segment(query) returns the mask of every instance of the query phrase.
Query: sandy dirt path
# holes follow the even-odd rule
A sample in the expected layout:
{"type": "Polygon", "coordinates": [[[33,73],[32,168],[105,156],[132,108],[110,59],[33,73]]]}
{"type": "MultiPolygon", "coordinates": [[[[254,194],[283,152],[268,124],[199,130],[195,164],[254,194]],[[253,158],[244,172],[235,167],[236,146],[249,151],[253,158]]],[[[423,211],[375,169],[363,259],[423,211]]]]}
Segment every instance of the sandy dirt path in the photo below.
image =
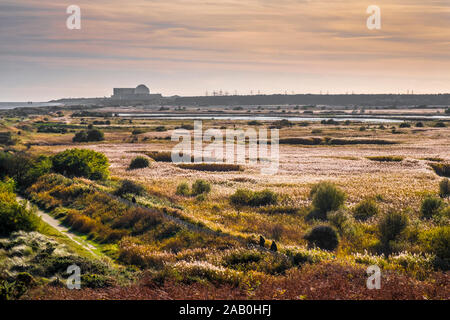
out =
{"type": "MultiPolygon", "coordinates": [[[[94,251],[96,248],[92,245],[81,239],[74,233],[69,229],[67,227],[63,226],[61,222],[42,210],[37,208],[36,214],[46,223],[61,233],[65,235],[73,241],[87,250],[91,253],[97,256],[97,255],[94,251]]],[[[27,201],[28,206],[31,206],[31,203],[27,200],[17,195],[17,201],[27,201]]]]}

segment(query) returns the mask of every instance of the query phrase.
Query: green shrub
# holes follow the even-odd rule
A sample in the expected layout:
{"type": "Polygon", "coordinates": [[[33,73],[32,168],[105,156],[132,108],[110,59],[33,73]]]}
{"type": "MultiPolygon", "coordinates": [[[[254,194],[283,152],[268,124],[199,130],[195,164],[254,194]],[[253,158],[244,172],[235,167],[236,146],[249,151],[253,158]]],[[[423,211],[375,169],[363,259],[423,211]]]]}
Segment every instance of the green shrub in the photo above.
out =
{"type": "Polygon", "coordinates": [[[97,129],[91,129],[89,130],[84,130],[77,132],[73,138],[73,142],[85,142],[102,141],[104,140],[104,136],[103,132],[97,129]]]}
{"type": "Polygon", "coordinates": [[[204,180],[198,179],[200,180],[196,180],[192,186],[192,195],[197,196],[203,194],[207,194],[211,191],[211,187],[210,183],[204,180]]]}
{"type": "Polygon", "coordinates": [[[190,189],[188,184],[184,182],[184,183],[179,184],[177,187],[176,194],[182,196],[189,196],[190,194],[190,189]]]}
{"type": "Polygon", "coordinates": [[[115,195],[122,196],[126,194],[143,195],[145,191],[144,187],[132,181],[128,180],[123,180],[119,188],[115,191],[115,195]]]}
{"type": "Polygon", "coordinates": [[[439,194],[441,198],[446,198],[450,197],[450,180],[448,179],[444,179],[440,182],[439,189],[440,189],[439,194]]]}
{"type": "Polygon", "coordinates": [[[379,209],[375,201],[371,199],[367,199],[362,201],[354,208],[354,217],[358,220],[364,221],[378,214],[379,213],[379,209]]]}
{"type": "Polygon", "coordinates": [[[129,168],[130,170],[146,168],[149,167],[149,161],[146,157],[138,156],[131,161],[129,168]]]}
{"type": "Polygon", "coordinates": [[[234,194],[230,196],[230,200],[232,204],[240,206],[248,206],[257,207],[269,205],[273,205],[277,204],[278,200],[278,195],[274,192],[268,189],[260,191],[255,192],[247,189],[238,189],[234,194]]]}
{"type": "Polygon", "coordinates": [[[327,215],[327,219],[331,225],[335,227],[338,230],[341,235],[347,234],[353,232],[354,228],[354,223],[353,218],[349,212],[343,209],[339,209],[339,210],[333,212],[329,212],[327,215]]]}
{"type": "Polygon", "coordinates": [[[415,126],[417,127],[421,127],[419,128],[423,127],[424,127],[424,126],[423,122],[417,122],[415,126]]]}
{"type": "Polygon", "coordinates": [[[109,163],[107,158],[104,154],[96,152],[92,150],[82,149],[69,149],[52,156],[52,162],[53,170],[58,173],[66,175],[70,177],[84,177],[93,180],[101,180],[106,179],[109,175],[109,163]]]}
{"type": "Polygon", "coordinates": [[[81,277],[81,286],[87,288],[95,289],[111,287],[113,285],[113,281],[109,278],[102,275],[92,274],[83,274],[81,277]]]}
{"type": "Polygon", "coordinates": [[[16,182],[19,189],[24,190],[37,181],[39,177],[50,172],[52,165],[50,158],[43,156],[37,157],[37,158],[22,152],[13,154],[0,152],[0,180],[6,176],[13,178],[16,182]]]}
{"type": "Polygon", "coordinates": [[[321,225],[315,227],[303,237],[308,241],[310,247],[317,247],[321,249],[332,251],[336,249],[339,243],[338,235],[335,229],[330,226],[326,225],[321,225]]]}
{"type": "Polygon", "coordinates": [[[371,156],[366,158],[369,159],[367,160],[382,162],[400,162],[404,160],[404,158],[400,156],[371,156]]]}
{"type": "Polygon", "coordinates": [[[431,253],[436,255],[438,259],[436,262],[437,266],[445,270],[443,271],[448,271],[450,267],[450,226],[443,226],[427,231],[420,236],[420,240],[424,245],[427,251],[431,253]]]}
{"type": "Polygon", "coordinates": [[[446,126],[446,125],[443,121],[439,121],[435,123],[434,127],[437,128],[445,128],[446,126]]]}
{"type": "Polygon", "coordinates": [[[401,123],[399,127],[402,128],[410,128],[411,126],[411,124],[406,122],[402,122],[404,123],[401,123]]]}
{"type": "Polygon", "coordinates": [[[309,217],[318,219],[325,220],[328,212],[338,210],[344,204],[345,198],[345,193],[332,183],[328,182],[322,182],[317,184],[312,188],[310,193],[310,197],[312,197],[312,204],[313,208],[311,212],[309,217]]]}
{"type": "Polygon", "coordinates": [[[439,214],[440,210],[444,207],[445,203],[442,199],[435,197],[427,197],[427,198],[423,200],[420,211],[422,216],[422,217],[427,219],[432,217],[435,215],[439,214]]]}
{"type": "Polygon", "coordinates": [[[386,245],[391,241],[395,240],[403,231],[407,227],[408,223],[408,219],[406,215],[402,213],[394,212],[390,212],[386,214],[379,224],[378,227],[380,234],[382,243],[386,245]]]}
{"type": "Polygon", "coordinates": [[[0,200],[0,236],[8,236],[12,233],[18,231],[24,231],[29,232],[37,230],[39,226],[40,222],[40,218],[31,211],[26,208],[26,204],[20,204],[16,202],[10,203],[6,203],[0,200]]]}

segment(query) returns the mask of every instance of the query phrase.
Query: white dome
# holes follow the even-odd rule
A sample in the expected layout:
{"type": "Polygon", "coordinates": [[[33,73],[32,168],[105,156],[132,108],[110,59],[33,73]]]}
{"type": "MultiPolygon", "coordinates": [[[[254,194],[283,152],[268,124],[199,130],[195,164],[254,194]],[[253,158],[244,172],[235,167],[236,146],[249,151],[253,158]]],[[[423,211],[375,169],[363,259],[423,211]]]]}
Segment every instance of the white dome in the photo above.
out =
{"type": "Polygon", "coordinates": [[[142,84],[138,86],[137,86],[135,90],[135,94],[149,94],[150,92],[149,88],[146,86],[142,84]]]}

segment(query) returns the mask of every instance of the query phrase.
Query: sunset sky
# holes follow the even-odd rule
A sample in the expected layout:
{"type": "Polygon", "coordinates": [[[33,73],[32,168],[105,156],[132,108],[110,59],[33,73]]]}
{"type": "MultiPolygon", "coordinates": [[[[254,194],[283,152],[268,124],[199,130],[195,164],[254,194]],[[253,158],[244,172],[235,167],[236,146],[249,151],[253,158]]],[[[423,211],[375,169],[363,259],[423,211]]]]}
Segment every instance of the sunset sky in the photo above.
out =
{"type": "Polygon", "coordinates": [[[321,91],[333,93],[406,93],[407,89],[419,93],[450,92],[450,0],[223,0],[219,1],[183,0],[58,0],[0,0],[0,101],[41,101],[65,97],[92,97],[111,96],[113,87],[134,87],[141,83],[148,85],[151,91],[165,95],[204,95],[205,91],[222,90],[230,93],[248,94],[252,91],[266,93],[317,93],[321,91]],[[67,30],[66,25],[66,8],[70,5],[80,5],[82,16],[82,30],[67,30]],[[366,9],[370,5],[377,5],[381,8],[382,30],[368,30],[366,9]]]}

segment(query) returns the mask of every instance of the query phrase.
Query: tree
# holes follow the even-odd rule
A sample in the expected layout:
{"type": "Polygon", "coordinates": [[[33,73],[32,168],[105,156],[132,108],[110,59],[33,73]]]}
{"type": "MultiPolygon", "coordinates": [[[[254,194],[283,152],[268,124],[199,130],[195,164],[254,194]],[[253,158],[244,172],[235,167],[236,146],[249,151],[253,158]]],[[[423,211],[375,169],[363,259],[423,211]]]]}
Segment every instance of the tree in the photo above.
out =
{"type": "Polygon", "coordinates": [[[53,170],[58,173],[66,175],[70,177],[84,177],[93,180],[99,180],[106,179],[109,175],[109,163],[107,158],[104,154],[96,152],[92,150],[80,149],[68,149],[52,157],[53,170]]]}

